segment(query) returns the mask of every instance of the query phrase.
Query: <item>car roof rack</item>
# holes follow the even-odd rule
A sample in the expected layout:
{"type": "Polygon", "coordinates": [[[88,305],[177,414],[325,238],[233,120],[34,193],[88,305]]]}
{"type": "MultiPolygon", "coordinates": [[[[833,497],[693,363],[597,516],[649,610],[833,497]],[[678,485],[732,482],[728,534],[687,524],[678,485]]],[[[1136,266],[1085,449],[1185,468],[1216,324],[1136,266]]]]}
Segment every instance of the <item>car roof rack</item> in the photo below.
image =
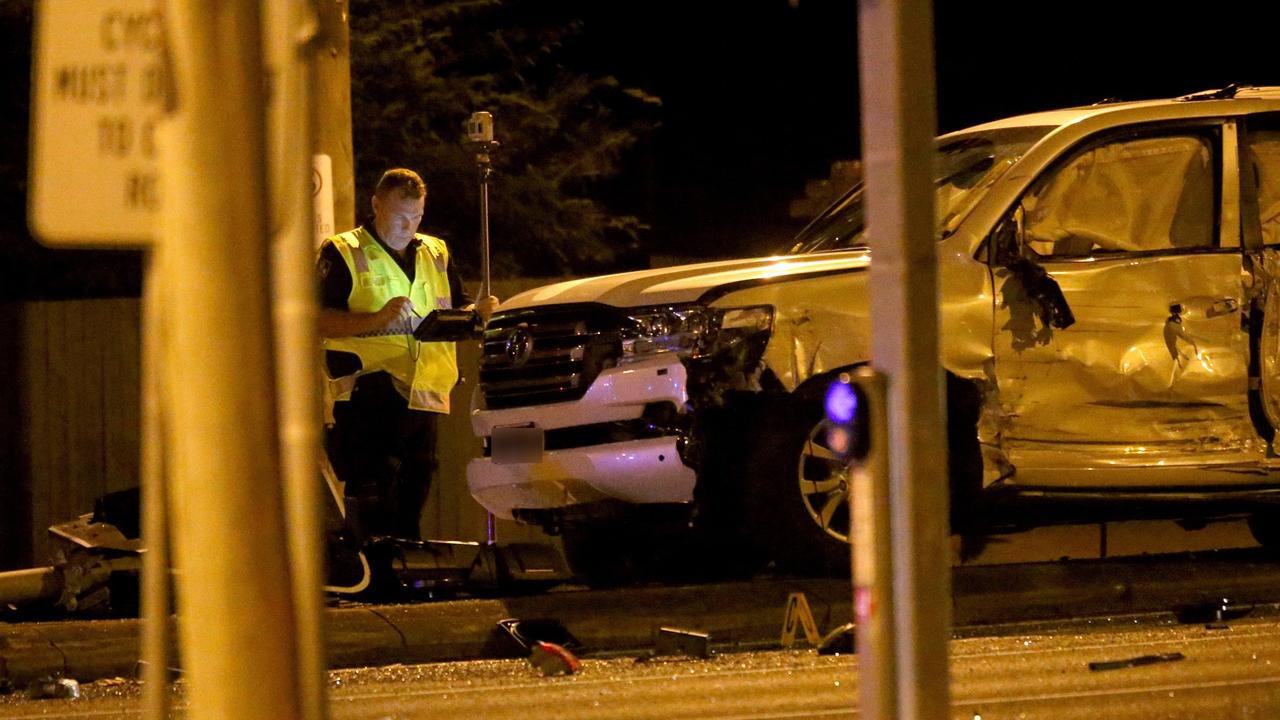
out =
{"type": "Polygon", "coordinates": [[[1248,86],[1242,86],[1236,83],[1232,83],[1222,88],[1194,93],[1182,96],[1177,99],[1180,101],[1201,101],[1206,100],[1229,99],[1235,98],[1240,89],[1248,86]]]}

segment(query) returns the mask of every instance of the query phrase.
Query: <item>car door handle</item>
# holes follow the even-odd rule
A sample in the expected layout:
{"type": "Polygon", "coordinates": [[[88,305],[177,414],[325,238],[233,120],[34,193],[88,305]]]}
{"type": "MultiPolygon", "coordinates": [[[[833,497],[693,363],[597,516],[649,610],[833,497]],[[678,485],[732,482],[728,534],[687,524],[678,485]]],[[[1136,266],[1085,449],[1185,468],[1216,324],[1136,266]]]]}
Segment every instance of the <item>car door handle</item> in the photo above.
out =
{"type": "Polygon", "coordinates": [[[1211,318],[1236,312],[1239,308],[1239,303],[1238,299],[1231,297],[1227,297],[1215,301],[1206,312],[1206,316],[1211,318]]]}

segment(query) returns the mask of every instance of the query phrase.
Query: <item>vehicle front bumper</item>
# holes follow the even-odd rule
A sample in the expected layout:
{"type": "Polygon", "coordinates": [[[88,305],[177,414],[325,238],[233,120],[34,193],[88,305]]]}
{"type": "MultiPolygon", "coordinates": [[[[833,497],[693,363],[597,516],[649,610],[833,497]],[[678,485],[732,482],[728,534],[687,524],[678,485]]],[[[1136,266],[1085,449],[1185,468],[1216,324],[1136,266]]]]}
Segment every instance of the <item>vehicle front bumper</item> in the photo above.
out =
{"type": "Polygon", "coordinates": [[[667,503],[691,501],[696,475],[679,457],[676,437],[661,437],[545,452],[541,462],[499,464],[486,457],[474,460],[466,467],[470,494],[486,509],[503,518],[512,518],[513,509],[548,509],[612,499],[632,503],[667,503]]]}
{"type": "MultiPolygon", "coordinates": [[[[490,456],[472,460],[467,467],[468,489],[477,502],[499,517],[510,518],[514,509],[549,509],[613,499],[629,503],[676,503],[692,501],[696,473],[681,460],[678,435],[665,435],[574,447],[546,450],[538,462],[497,463],[490,456]]],[[[649,405],[665,402],[682,409],[687,402],[685,365],[678,358],[670,354],[603,370],[580,400],[497,410],[483,409],[476,398],[471,415],[473,430],[480,437],[489,439],[495,427],[512,426],[556,430],[640,419],[649,405]]]]}

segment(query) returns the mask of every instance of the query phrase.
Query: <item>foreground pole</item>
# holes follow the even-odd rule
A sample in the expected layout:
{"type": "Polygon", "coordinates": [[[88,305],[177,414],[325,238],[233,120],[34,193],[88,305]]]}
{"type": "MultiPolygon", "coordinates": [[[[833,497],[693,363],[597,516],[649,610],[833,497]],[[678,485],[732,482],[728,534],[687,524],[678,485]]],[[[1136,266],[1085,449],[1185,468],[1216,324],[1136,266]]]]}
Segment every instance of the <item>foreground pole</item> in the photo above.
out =
{"type": "Polygon", "coordinates": [[[314,228],[311,177],[314,119],[312,108],[316,18],[307,2],[263,2],[265,26],[281,31],[265,33],[266,53],[274,82],[268,135],[270,151],[269,216],[271,228],[270,263],[276,362],[277,403],[289,562],[292,573],[298,658],[303,717],[317,720],[324,717],[325,656],[322,630],[324,569],[322,562],[320,457],[321,398],[314,263],[314,228]]]}
{"type": "Polygon", "coordinates": [[[858,7],[863,148],[873,260],[870,271],[872,362],[887,377],[888,459],[891,492],[888,542],[891,548],[894,646],[859,649],[877,654],[892,652],[896,691],[896,712],[885,712],[876,717],[916,720],[940,720],[949,716],[948,657],[951,603],[946,458],[941,376],[938,365],[937,280],[932,178],[933,140],[936,128],[933,71],[932,14],[930,0],[862,0],[858,7]]]}
{"type": "Polygon", "coordinates": [[[295,635],[298,618],[290,577],[281,485],[268,285],[267,154],[261,12],[258,0],[169,0],[164,11],[171,44],[176,108],[162,137],[164,218],[160,242],[173,244],[173,252],[161,252],[168,290],[164,312],[168,315],[164,378],[171,411],[166,413],[166,452],[175,563],[180,574],[177,592],[182,667],[189,682],[190,719],[303,718],[304,694],[295,635]]]}

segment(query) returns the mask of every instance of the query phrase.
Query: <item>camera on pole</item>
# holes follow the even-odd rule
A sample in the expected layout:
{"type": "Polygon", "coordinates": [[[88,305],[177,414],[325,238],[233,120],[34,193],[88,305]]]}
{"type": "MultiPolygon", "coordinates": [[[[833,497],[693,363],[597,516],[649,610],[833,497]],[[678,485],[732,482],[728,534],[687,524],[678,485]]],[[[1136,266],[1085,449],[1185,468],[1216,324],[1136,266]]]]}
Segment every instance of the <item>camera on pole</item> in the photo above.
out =
{"type": "MultiPolygon", "coordinates": [[[[469,141],[475,148],[479,184],[482,279],[481,298],[491,295],[490,250],[488,216],[488,183],[492,173],[490,153],[500,145],[493,135],[493,116],[488,112],[474,112],[464,125],[469,141]]],[[[421,341],[457,341],[475,339],[482,336],[483,328],[478,316],[470,311],[454,309],[435,309],[416,326],[412,336],[421,341]]]]}
{"type": "Polygon", "coordinates": [[[466,124],[466,130],[470,142],[475,148],[479,184],[482,279],[481,297],[491,295],[490,249],[488,215],[488,188],[492,170],[490,153],[501,144],[494,138],[494,122],[492,114],[486,111],[473,112],[466,124]]]}

